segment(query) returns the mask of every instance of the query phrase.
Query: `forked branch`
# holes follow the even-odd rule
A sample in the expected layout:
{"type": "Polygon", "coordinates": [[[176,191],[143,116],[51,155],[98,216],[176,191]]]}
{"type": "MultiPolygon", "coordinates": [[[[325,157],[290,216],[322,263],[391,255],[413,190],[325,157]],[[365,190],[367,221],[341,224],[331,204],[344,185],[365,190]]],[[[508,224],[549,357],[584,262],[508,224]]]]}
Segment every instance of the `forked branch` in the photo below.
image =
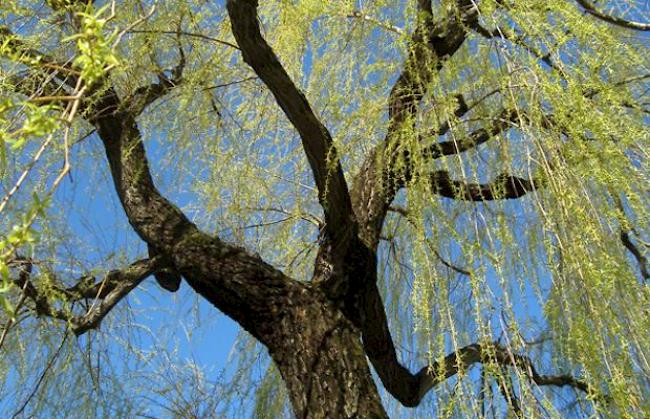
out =
{"type": "Polygon", "coordinates": [[[156,76],[159,81],[137,88],[133,94],[124,99],[124,103],[128,104],[129,112],[135,115],[139,115],[146,107],[158,99],[163,97],[172,89],[182,83],[183,79],[183,74],[186,64],[186,57],[181,42],[180,38],[182,31],[180,27],[181,23],[179,21],[179,27],[176,33],[176,37],[179,59],[178,64],[169,71],[160,71],[156,76]]]}
{"type": "Polygon", "coordinates": [[[80,278],[76,284],[66,289],[56,285],[49,285],[51,292],[58,295],[66,303],[71,303],[83,300],[92,300],[92,304],[84,315],[76,315],[70,310],[55,307],[52,300],[48,297],[47,293],[31,280],[31,269],[32,263],[28,261],[17,260],[13,263],[18,265],[20,269],[20,274],[14,282],[34,304],[34,309],[38,315],[50,317],[68,322],[73,332],[78,336],[92,329],[96,329],[110,310],[143,281],[147,277],[166,266],[166,261],[161,256],[139,260],[122,269],[108,271],[101,281],[95,281],[94,277],[86,276],[80,278]]]}
{"type": "MultiPolygon", "coordinates": [[[[450,140],[432,144],[423,151],[423,156],[430,159],[436,159],[445,156],[458,154],[474,148],[488,141],[508,128],[518,117],[517,113],[511,110],[505,109],[494,119],[494,121],[489,127],[477,129],[461,139],[457,140],[450,140]]],[[[448,123],[444,123],[442,128],[448,130],[448,123]]]]}
{"type": "MultiPolygon", "coordinates": [[[[411,167],[404,168],[399,162],[406,160],[399,143],[402,131],[415,129],[415,122],[420,103],[430,87],[433,77],[463,45],[470,29],[478,23],[478,9],[472,0],[457,0],[455,13],[435,21],[432,12],[431,0],[417,0],[418,12],[417,25],[410,38],[405,63],[389,93],[388,102],[389,125],[385,139],[369,153],[359,173],[355,179],[353,195],[356,214],[364,239],[372,248],[378,242],[386,212],[398,191],[404,184],[403,179],[408,178],[411,167]],[[403,170],[408,173],[395,174],[399,170],[403,170]]],[[[462,96],[458,96],[459,106],[455,113],[457,118],[469,110],[462,96]]],[[[441,130],[448,130],[448,125],[442,125],[441,130]]]]}

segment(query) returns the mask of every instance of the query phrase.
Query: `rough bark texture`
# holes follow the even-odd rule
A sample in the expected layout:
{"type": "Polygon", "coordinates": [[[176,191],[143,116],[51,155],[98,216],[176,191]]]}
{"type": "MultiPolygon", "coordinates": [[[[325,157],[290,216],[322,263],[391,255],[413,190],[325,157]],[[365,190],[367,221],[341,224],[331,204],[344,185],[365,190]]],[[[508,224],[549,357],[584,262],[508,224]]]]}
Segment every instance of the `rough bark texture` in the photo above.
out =
{"type": "Polygon", "coordinates": [[[314,289],[305,288],[305,292],[291,301],[292,307],[276,322],[274,338],[268,345],[270,354],[278,367],[287,386],[296,416],[302,418],[387,418],[370,372],[363,348],[359,338],[359,331],[333,303],[322,293],[314,289]]]}

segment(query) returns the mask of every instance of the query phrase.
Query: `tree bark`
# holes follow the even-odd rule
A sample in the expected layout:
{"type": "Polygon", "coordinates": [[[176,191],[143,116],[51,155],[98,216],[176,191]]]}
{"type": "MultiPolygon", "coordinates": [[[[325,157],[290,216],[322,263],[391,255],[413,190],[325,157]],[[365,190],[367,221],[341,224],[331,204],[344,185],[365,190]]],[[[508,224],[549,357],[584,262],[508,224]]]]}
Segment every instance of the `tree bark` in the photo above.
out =
{"type": "Polygon", "coordinates": [[[372,378],[360,338],[360,332],[332,302],[318,289],[305,286],[306,291],[299,298],[274,325],[275,329],[271,340],[265,343],[286,384],[294,411],[298,418],[388,418],[383,407],[375,384],[372,378]]]}

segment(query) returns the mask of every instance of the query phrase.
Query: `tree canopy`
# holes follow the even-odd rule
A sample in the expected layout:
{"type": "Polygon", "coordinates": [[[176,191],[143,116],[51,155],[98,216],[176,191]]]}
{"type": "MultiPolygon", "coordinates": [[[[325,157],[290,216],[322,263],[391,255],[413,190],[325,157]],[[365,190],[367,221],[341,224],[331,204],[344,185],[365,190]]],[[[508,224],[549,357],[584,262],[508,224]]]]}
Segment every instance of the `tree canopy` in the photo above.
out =
{"type": "Polygon", "coordinates": [[[3,416],[232,417],[504,417],[642,417],[650,413],[650,326],[648,172],[650,18],[639,1],[529,0],[288,1],[8,0],[0,5],[0,408],[3,416]],[[175,353],[174,337],[160,331],[184,329],[190,343],[203,333],[218,342],[215,314],[224,313],[242,328],[224,371],[203,370],[175,353]],[[154,317],[159,331],[147,331],[143,321],[154,317]]]}

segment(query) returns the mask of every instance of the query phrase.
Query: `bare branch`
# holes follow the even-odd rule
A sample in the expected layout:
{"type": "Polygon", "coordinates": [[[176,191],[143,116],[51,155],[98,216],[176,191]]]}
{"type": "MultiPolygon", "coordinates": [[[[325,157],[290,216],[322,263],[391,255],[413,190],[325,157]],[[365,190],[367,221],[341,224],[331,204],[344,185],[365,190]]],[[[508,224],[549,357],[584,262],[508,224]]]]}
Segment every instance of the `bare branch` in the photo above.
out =
{"type": "Polygon", "coordinates": [[[591,1],[585,0],[576,0],[576,2],[582,6],[585,10],[588,13],[603,21],[622,27],[635,30],[642,31],[650,31],[650,23],[646,23],[631,21],[607,14],[597,8],[591,1]]]}
{"type": "Polygon", "coordinates": [[[127,32],[130,33],[157,34],[178,35],[185,36],[193,38],[201,39],[232,48],[237,50],[241,50],[238,46],[226,41],[205,35],[200,33],[196,33],[184,31],[176,31],[154,30],[148,30],[132,29],[127,32]]]}
{"type": "Polygon", "coordinates": [[[85,315],[71,319],[72,328],[74,333],[78,336],[90,330],[98,327],[101,321],[111,309],[131,291],[139,285],[144,279],[158,270],[164,268],[165,262],[163,257],[155,257],[150,259],[140,260],[132,264],[126,269],[114,271],[110,271],[98,287],[97,294],[103,295],[101,302],[93,304],[85,315]]]}
{"type": "Polygon", "coordinates": [[[468,369],[474,363],[492,363],[517,369],[532,382],[539,386],[568,386],[591,395],[598,394],[596,390],[583,381],[577,379],[570,375],[542,375],[538,373],[531,360],[526,356],[515,354],[509,349],[496,343],[477,343],[466,346],[447,356],[441,361],[425,367],[414,375],[398,361],[394,344],[389,330],[386,316],[378,289],[374,286],[368,289],[364,297],[361,327],[364,349],[374,367],[386,390],[405,406],[416,407],[430,390],[450,377],[468,369]]]}
{"type": "Polygon", "coordinates": [[[69,335],[66,332],[58,348],[50,358],[47,364],[36,383],[36,384],[29,395],[18,410],[12,414],[12,419],[19,417],[24,411],[27,406],[36,394],[40,386],[53,366],[60,354],[69,335]]]}
{"type": "Polygon", "coordinates": [[[486,142],[503,131],[511,125],[518,117],[517,113],[512,110],[505,109],[494,119],[494,123],[487,128],[481,128],[471,133],[466,137],[458,141],[454,140],[436,143],[427,148],[423,151],[423,155],[428,158],[435,159],[444,156],[458,154],[471,149],[486,142]]]}
{"type": "Polygon", "coordinates": [[[148,276],[166,267],[168,263],[161,255],[153,258],[139,260],[123,269],[109,271],[101,281],[95,282],[93,277],[87,276],[82,277],[74,286],[64,289],[56,285],[51,287],[54,292],[61,294],[63,300],[69,303],[84,299],[90,299],[94,300],[89,310],[83,316],[74,315],[71,311],[55,308],[43,291],[33,284],[30,277],[32,263],[26,260],[16,259],[13,264],[19,266],[20,270],[19,277],[13,282],[23,290],[23,294],[33,302],[36,313],[41,316],[45,316],[65,321],[70,325],[74,333],[78,336],[90,330],[98,327],[102,319],[109,313],[111,309],[148,276]]]}
{"type": "Polygon", "coordinates": [[[434,172],[430,175],[431,187],[433,193],[449,198],[460,200],[473,201],[485,201],[505,199],[514,199],[519,198],[525,195],[529,192],[534,191],[542,186],[540,181],[527,179],[505,173],[498,175],[494,181],[486,184],[468,183],[451,179],[448,171],[443,170],[434,172]]]}

